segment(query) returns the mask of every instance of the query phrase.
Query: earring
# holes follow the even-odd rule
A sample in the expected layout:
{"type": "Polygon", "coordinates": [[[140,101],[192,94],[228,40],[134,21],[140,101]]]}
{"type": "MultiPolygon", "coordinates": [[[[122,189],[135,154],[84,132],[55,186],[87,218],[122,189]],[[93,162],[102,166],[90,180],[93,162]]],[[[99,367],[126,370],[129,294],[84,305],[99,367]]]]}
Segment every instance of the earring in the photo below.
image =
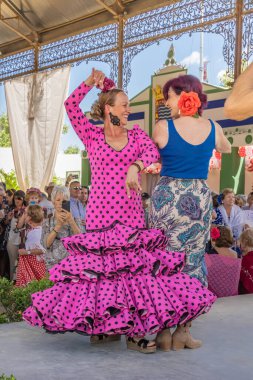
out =
{"type": "Polygon", "coordinates": [[[111,123],[115,126],[120,126],[120,119],[116,116],[114,115],[110,112],[109,114],[111,123]]]}

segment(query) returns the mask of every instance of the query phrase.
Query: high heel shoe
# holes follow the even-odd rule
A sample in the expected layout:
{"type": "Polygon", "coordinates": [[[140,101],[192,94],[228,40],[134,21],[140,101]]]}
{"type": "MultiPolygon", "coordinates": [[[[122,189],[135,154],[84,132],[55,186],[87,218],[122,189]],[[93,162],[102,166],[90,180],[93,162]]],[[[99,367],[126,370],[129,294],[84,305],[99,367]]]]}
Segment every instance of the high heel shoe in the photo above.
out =
{"type": "Polygon", "coordinates": [[[194,349],[198,348],[202,346],[202,342],[199,340],[193,339],[193,337],[191,336],[189,328],[192,324],[188,323],[187,324],[179,326],[177,328],[173,334],[172,335],[172,349],[174,350],[178,350],[186,348],[193,349],[194,349]]]}
{"type": "Polygon", "coordinates": [[[156,340],[156,344],[157,348],[163,351],[167,352],[171,350],[172,342],[172,336],[169,328],[166,328],[157,334],[156,340]]]}
{"type": "Polygon", "coordinates": [[[152,353],[156,352],[156,345],[155,341],[151,341],[144,338],[138,338],[126,337],[127,348],[130,350],[132,350],[140,352],[146,354],[152,353]]]}

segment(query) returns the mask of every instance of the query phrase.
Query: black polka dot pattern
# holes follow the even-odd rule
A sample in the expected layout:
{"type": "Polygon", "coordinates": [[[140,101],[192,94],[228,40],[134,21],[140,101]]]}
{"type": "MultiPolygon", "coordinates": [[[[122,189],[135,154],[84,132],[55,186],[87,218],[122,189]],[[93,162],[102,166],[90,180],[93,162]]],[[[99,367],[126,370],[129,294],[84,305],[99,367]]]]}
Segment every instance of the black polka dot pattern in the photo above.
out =
{"type": "Polygon", "coordinates": [[[23,314],[24,319],[33,326],[43,327],[49,333],[63,333],[67,331],[75,331],[82,334],[125,334],[129,336],[143,336],[148,333],[155,333],[165,327],[171,327],[191,320],[209,310],[216,297],[196,280],[181,272],[185,261],[185,254],[175,252],[166,252],[167,239],[161,231],[151,229],[145,231],[143,212],[140,196],[133,192],[130,200],[125,193],[125,181],[128,168],[134,160],[141,159],[146,167],[158,159],[158,152],[148,136],[136,125],[133,130],[128,132],[128,143],[120,152],[116,151],[105,142],[103,130],[92,125],[83,114],[78,105],[90,88],[83,83],[70,96],[65,103],[70,120],[75,130],[87,148],[92,170],[92,186],[87,215],[87,233],[63,239],[63,243],[70,255],[50,270],[50,278],[56,283],[52,288],[33,294],[32,305],[23,314]]]}

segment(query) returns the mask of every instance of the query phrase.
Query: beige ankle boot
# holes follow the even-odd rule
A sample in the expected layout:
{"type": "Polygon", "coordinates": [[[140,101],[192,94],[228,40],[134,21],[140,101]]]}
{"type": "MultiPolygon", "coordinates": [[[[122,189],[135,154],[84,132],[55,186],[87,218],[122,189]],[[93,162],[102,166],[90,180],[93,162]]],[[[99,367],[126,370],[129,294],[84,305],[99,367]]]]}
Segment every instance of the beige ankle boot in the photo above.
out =
{"type": "Polygon", "coordinates": [[[193,349],[198,348],[202,346],[202,342],[200,340],[196,340],[192,338],[189,328],[192,324],[188,323],[180,326],[179,325],[175,331],[172,335],[172,349],[175,350],[179,350],[184,348],[188,348],[193,349]]]}
{"type": "Polygon", "coordinates": [[[166,328],[157,334],[156,341],[157,350],[158,349],[167,352],[171,350],[172,340],[172,336],[169,328],[166,328]]]}

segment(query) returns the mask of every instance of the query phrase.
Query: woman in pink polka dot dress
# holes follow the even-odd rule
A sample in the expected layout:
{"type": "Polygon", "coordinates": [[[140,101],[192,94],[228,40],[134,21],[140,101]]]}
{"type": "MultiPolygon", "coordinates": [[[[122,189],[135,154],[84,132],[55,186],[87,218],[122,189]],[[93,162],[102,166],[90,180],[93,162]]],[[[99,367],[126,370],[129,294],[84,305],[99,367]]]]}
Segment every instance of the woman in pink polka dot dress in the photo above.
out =
{"type": "Polygon", "coordinates": [[[93,69],[92,74],[68,98],[65,103],[67,113],[76,132],[84,144],[88,153],[92,172],[91,192],[88,203],[86,221],[86,233],[63,239],[63,243],[70,255],[50,270],[50,279],[56,283],[53,287],[42,292],[35,293],[32,297],[33,304],[24,312],[24,319],[34,326],[40,326],[51,332],[59,332],[74,331],[90,335],[103,341],[118,334],[127,334],[127,348],[146,353],[155,352],[156,342],[143,339],[145,334],[158,332],[180,324],[185,324],[208,310],[216,297],[198,281],[180,272],[184,264],[184,253],[165,252],[166,239],[162,232],[157,230],[146,230],[139,185],[139,171],[158,160],[159,154],[152,140],[136,124],[131,131],[125,128],[130,111],[128,98],[122,90],[112,88],[112,81],[105,78],[103,73],[93,69]],[[98,100],[94,105],[91,116],[104,120],[104,128],[97,127],[88,120],[80,109],[79,104],[94,85],[103,89],[98,100]]]}

